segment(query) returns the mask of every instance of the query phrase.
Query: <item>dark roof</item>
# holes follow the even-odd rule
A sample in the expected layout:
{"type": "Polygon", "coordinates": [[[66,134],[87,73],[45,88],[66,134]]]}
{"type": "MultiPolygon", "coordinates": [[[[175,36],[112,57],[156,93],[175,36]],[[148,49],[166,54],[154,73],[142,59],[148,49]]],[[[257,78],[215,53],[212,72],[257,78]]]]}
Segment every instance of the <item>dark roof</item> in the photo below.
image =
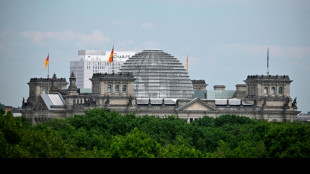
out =
{"type": "Polygon", "coordinates": [[[192,80],[190,81],[194,84],[206,84],[205,80],[192,80]]]}
{"type": "Polygon", "coordinates": [[[215,85],[212,87],[217,88],[226,88],[226,86],[224,85],[215,85]]]}
{"type": "Polygon", "coordinates": [[[66,82],[66,79],[64,78],[58,78],[54,79],[50,78],[44,78],[40,77],[42,78],[32,78],[31,77],[30,82],[52,82],[53,80],[57,82],[66,82]]]}
{"type": "Polygon", "coordinates": [[[246,80],[245,81],[255,80],[264,81],[268,81],[272,80],[283,81],[292,82],[292,79],[291,81],[288,75],[248,75],[246,80]]]}
{"type": "Polygon", "coordinates": [[[237,87],[246,87],[246,84],[236,84],[238,85],[234,85],[237,87]]]}
{"type": "Polygon", "coordinates": [[[123,80],[132,80],[134,81],[135,79],[133,75],[134,74],[129,72],[125,73],[119,72],[121,73],[114,73],[110,74],[106,73],[102,74],[104,73],[94,73],[91,79],[91,80],[94,79],[98,79],[98,78],[102,80],[116,80],[114,79],[123,80]]]}

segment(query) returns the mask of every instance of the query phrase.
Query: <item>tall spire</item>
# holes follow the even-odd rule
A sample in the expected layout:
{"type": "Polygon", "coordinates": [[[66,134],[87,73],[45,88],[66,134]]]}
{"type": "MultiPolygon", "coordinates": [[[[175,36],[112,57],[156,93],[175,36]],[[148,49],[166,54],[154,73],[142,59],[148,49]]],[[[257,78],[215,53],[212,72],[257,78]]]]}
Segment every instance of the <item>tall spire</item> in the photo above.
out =
{"type": "Polygon", "coordinates": [[[267,75],[269,75],[269,46],[267,49],[267,75]]]}

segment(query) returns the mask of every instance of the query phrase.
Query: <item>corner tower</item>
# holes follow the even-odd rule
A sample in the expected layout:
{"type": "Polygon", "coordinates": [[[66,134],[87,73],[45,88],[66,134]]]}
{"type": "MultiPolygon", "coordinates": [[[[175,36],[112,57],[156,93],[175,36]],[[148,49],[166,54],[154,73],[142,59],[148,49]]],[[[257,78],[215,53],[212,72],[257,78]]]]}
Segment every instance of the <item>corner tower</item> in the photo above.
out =
{"type": "Polygon", "coordinates": [[[265,110],[274,109],[274,110],[279,109],[284,109],[284,111],[297,111],[297,106],[296,97],[293,101],[290,95],[290,83],[293,81],[286,75],[260,75],[262,76],[256,75],[248,76],[246,80],[243,81],[246,83],[247,90],[246,88],[246,100],[253,100],[255,106],[260,107],[265,110]]]}
{"type": "Polygon", "coordinates": [[[27,103],[23,103],[23,106],[33,106],[36,102],[41,94],[50,94],[54,92],[56,92],[60,90],[64,90],[68,88],[67,87],[68,84],[65,78],[57,78],[55,73],[53,76],[53,78],[31,78],[29,82],[27,83],[29,86],[29,96],[27,100],[27,103]]]}
{"type": "Polygon", "coordinates": [[[260,75],[262,76],[255,75],[251,75],[253,76],[248,76],[246,80],[243,81],[247,84],[247,89],[246,93],[248,97],[265,98],[287,98],[287,97],[291,98],[290,95],[290,84],[293,80],[290,80],[289,76],[285,75],[281,76],[277,75],[274,76],[270,75],[260,75]]]}

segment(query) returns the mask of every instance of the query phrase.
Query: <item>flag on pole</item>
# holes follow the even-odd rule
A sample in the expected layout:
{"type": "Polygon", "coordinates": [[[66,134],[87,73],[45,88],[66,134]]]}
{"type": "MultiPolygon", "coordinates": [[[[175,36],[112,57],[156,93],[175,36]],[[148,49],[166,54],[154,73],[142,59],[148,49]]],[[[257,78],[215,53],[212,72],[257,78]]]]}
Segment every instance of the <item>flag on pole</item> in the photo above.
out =
{"type": "Polygon", "coordinates": [[[44,64],[46,70],[46,68],[49,62],[49,53],[44,64]]]}
{"type": "Polygon", "coordinates": [[[186,68],[186,72],[188,72],[188,57],[187,55],[186,68]]]}
{"type": "Polygon", "coordinates": [[[114,51],[114,46],[113,46],[109,59],[108,63],[112,63],[113,61],[114,52],[113,54],[114,51]]]}

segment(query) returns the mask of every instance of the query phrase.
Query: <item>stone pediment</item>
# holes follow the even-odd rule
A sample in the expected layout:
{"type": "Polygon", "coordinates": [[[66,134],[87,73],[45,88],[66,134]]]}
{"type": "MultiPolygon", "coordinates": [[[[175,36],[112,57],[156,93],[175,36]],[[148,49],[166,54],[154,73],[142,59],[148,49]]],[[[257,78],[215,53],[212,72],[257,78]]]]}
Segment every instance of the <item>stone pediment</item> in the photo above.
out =
{"type": "Polygon", "coordinates": [[[200,103],[196,102],[197,103],[194,103],[183,110],[197,110],[204,111],[209,110],[209,108],[200,103]]]}
{"type": "Polygon", "coordinates": [[[215,111],[217,110],[216,107],[209,105],[202,101],[198,98],[197,98],[183,105],[176,109],[176,111],[215,111]]]}

